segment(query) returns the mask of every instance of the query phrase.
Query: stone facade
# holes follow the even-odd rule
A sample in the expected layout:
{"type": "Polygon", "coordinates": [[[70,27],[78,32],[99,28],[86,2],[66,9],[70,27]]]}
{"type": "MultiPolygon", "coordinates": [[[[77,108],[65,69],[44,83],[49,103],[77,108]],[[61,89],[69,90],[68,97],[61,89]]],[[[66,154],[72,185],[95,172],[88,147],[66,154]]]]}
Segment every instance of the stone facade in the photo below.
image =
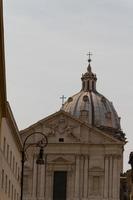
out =
{"type": "MultiPolygon", "coordinates": [[[[63,111],[60,111],[40,121],[28,128],[20,132],[23,139],[31,133],[39,131],[47,135],[48,139],[48,145],[45,149],[45,158],[46,160],[45,165],[36,166],[37,151],[35,148],[31,148],[28,153],[28,160],[25,164],[25,196],[24,200],[53,200],[54,178],[54,173],[63,171],[67,173],[66,192],[66,199],[69,200],[111,200],[119,200],[120,178],[120,172],[122,172],[123,146],[124,142],[117,139],[105,132],[93,127],[63,111]]],[[[39,138],[34,136],[30,143],[37,141],[39,138]]]]}

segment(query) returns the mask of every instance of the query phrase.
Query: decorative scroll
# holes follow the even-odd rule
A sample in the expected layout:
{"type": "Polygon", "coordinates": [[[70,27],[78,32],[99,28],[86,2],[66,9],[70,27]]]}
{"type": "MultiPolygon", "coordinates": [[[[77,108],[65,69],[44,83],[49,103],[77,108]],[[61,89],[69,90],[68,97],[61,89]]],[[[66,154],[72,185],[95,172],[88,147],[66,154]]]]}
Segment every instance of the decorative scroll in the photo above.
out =
{"type": "Polygon", "coordinates": [[[59,119],[54,122],[53,122],[46,124],[47,132],[47,136],[53,136],[57,134],[61,135],[63,135],[61,136],[66,135],[75,139],[79,141],[80,141],[79,137],[78,139],[77,136],[74,135],[74,129],[78,127],[79,126],[69,125],[68,120],[66,117],[62,116],[59,119]]]}

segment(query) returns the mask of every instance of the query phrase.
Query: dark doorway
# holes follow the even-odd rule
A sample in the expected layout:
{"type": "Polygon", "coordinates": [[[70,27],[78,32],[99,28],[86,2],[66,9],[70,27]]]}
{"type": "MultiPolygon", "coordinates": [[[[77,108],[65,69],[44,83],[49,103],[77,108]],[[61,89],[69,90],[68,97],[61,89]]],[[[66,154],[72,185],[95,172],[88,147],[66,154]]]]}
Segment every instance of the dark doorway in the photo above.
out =
{"type": "Polygon", "coordinates": [[[66,194],[67,178],[67,172],[65,171],[55,171],[54,173],[54,177],[53,192],[53,200],[66,200],[66,194]]]}

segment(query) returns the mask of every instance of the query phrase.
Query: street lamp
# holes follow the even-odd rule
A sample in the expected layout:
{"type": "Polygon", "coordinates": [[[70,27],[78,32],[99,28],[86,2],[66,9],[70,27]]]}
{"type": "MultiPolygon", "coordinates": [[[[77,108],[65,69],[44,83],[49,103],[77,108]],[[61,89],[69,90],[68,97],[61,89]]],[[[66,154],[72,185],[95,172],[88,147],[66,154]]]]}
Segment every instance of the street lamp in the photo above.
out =
{"type": "Polygon", "coordinates": [[[47,136],[41,132],[34,132],[32,133],[26,137],[23,143],[22,154],[22,162],[21,177],[21,198],[19,199],[23,200],[23,188],[24,172],[24,164],[26,160],[25,158],[25,154],[28,148],[32,146],[39,147],[40,149],[40,151],[37,158],[36,163],[36,164],[43,165],[45,163],[44,160],[44,148],[47,146],[48,142],[47,136]],[[27,144],[28,139],[34,135],[37,135],[35,134],[43,136],[42,137],[42,139],[37,142],[33,143],[27,144]]]}

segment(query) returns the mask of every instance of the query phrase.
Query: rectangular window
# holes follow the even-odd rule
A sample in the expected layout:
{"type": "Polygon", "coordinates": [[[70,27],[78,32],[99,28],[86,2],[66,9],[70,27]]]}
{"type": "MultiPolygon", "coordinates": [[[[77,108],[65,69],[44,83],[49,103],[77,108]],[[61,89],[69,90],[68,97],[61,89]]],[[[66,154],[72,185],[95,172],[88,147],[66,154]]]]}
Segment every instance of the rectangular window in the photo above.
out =
{"type": "Polygon", "coordinates": [[[64,142],[64,138],[59,138],[59,142],[64,142]]]}
{"type": "Polygon", "coordinates": [[[18,165],[16,161],[16,166],[15,172],[15,176],[17,179],[17,174],[18,166],[17,165],[18,165]]]}
{"type": "Polygon", "coordinates": [[[8,197],[10,197],[10,193],[11,181],[9,179],[8,191],[8,197]]]}
{"type": "Polygon", "coordinates": [[[18,166],[18,182],[20,179],[20,168],[18,166]]]}
{"type": "Polygon", "coordinates": [[[3,146],[3,150],[5,156],[6,150],[6,138],[4,136],[3,146]]]}
{"type": "Polygon", "coordinates": [[[9,145],[7,143],[7,161],[9,161],[9,145]]]}
{"type": "Polygon", "coordinates": [[[10,166],[12,169],[12,151],[10,151],[10,166]]]}
{"type": "Polygon", "coordinates": [[[7,193],[7,174],[5,177],[5,193],[7,193]]]}
{"type": "Polygon", "coordinates": [[[1,187],[4,188],[4,170],[2,168],[2,180],[1,187]]]}
{"type": "Polygon", "coordinates": [[[93,179],[93,191],[95,194],[99,194],[100,190],[100,177],[98,176],[94,176],[93,179]]]}
{"type": "Polygon", "coordinates": [[[13,155],[13,173],[15,169],[15,157],[13,155]]]}
{"type": "Polygon", "coordinates": [[[11,196],[11,200],[13,200],[13,185],[12,183],[12,187],[11,196]]]}

